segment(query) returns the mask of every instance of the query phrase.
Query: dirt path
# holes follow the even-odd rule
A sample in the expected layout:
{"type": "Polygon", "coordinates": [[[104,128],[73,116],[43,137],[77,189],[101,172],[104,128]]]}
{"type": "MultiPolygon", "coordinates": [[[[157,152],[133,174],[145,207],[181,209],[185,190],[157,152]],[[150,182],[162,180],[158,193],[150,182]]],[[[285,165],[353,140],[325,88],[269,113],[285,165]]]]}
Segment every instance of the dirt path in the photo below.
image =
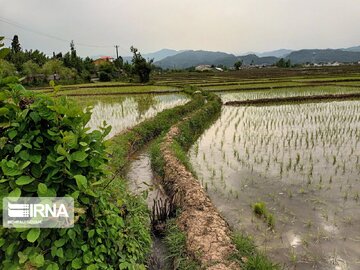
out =
{"type": "Polygon", "coordinates": [[[219,214],[200,184],[178,159],[174,156],[171,150],[171,145],[175,136],[179,134],[179,129],[175,126],[170,129],[166,136],[161,148],[165,163],[165,176],[164,180],[165,184],[175,195],[175,202],[182,210],[177,221],[179,228],[186,234],[187,244],[187,251],[197,259],[204,268],[214,270],[241,269],[238,265],[228,259],[228,256],[235,251],[235,247],[232,243],[230,237],[230,230],[228,225],[224,219],[219,214]]]}

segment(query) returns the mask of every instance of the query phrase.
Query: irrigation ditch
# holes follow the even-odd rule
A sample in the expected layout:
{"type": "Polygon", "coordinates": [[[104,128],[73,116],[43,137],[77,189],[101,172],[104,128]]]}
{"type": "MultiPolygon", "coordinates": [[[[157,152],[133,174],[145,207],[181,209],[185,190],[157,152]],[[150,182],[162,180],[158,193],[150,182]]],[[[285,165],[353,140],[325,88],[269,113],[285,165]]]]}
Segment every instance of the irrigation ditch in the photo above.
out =
{"type": "MultiPolygon", "coordinates": [[[[148,199],[148,204],[152,208],[151,219],[152,230],[154,235],[153,240],[153,250],[149,260],[149,269],[160,269],[170,263],[164,259],[170,256],[172,266],[179,265],[191,265],[196,268],[221,269],[240,269],[236,262],[228,260],[228,255],[236,250],[235,246],[231,241],[231,232],[227,224],[217,211],[197,180],[192,175],[180,160],[182,158],[173,154],[175,140],[181,144],[185,150],[219,114],[222,104],[220,98],[213,94],[205,95],[196,91],[191,100],[187,104],[166,110],[128,130],[114,137],[111,141],[111,165],[114,175],[107,185],[111,189],[116,189],[118,177],[126,178],[132,178],[126,170],[134,158],[141,163],[144,156],[136,156],[139,151],[156,138],[160,138],[153,145],[160,146],[162,154],[157,157],[165,161],[162,166],[152,160],[152,167],[157,166],[156,172],[163,171],[166,178],[161,178],[167,192],[167,195],[158,196],[153,194],[159,193],[159,188],[153,187],[151,191],[150,198],[154,199],[152,203],[148,199]],[[183,253],[166,255],[166,248],[160,238],[165,238],[165,243],[171,241],[170,239],[179,235],[185,238],[180,248],[183,253]],[[176,222],[168,221],[176,216],[176,222]]],[[[135,186],[132,190],[136,190],[139,186],[135,186]]],[[[134,170],[140,170],[135,166],[134,170]]],[[[151,185],[148,181],[145,185],[151,185]]]]}
{"type": "Polygon", "coordinates": [[[197,91],[193,88],[184,92],[191,95],[191,100],[184,105],[162,111],[155,116],[117,135],[110,140],[110,167],[113,175],[105,186],[111,190],[117,190],[122,182],[127,182],[127,189],[147,198],[147,204],[150,209],[149,218],[153,241],[152,250],[148,258],[148,269],[209,269],[213,270],[240,269],[249,264],[255,265],[259,263],[266,265],[270,269],[279,269],[262,254],[257,252],[252,242],[243,235],[233,233],[228,224],[220,214],[194,174],[186,152],[202,133],[220,116],[222,101],[217,95],[207,92],[197,91]],[[250,249],[245,252],[243,248],[244,242],[249,243],[250,249]],[[151,170],[149,164],[151,158],[151,170]],[[150,190],[145,188],[151,186],[150,190]]]}

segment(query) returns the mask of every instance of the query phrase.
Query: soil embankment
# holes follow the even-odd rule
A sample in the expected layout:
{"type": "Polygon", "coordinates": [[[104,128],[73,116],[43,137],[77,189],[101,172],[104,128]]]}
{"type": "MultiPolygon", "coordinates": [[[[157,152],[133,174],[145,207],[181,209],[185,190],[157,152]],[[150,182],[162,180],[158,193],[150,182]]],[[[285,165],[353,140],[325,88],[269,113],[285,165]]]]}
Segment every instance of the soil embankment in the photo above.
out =
{"type": "Polygon", "coordinates": [[[186,235],[186,239],[187,251],[197,259],[204,268],[212,270],[241,269],[236,263],[228,259],[229,255],[236,250],[231,240],[229,227],[225,220],[221,217],[198,181],[173,154],[171,148],[174,138],[178,135],[180,131],[177,126],[173,126],[167,134],[161,146],[164,162],[164,170],[165,174],[164,181],[166,186],[170,187],[171,191],[175,193],[175,204],[182,209],[178,217],[177,222],[179,227],[186,235]]]}

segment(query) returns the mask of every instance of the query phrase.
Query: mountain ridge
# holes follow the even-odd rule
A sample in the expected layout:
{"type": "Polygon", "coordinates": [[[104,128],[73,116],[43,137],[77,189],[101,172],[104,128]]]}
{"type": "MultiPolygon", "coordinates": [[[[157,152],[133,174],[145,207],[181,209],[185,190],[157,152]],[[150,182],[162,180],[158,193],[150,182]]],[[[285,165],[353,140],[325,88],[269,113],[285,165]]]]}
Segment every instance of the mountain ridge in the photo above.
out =
{"type": "Polygon", "coordinates": [[[235,62],[242,61],[244,65],[274,65],[280,58],[289,59],[294,64],[319,63],[337,62],[348,63],[360,61],[360,46],[356,46],[345,49],[306,49],[293,51],[286,49],[282,49],[263,53],[259,55],[255,53],[238,56],[229,53],[218,51],[190,50],[182,51],[170,56],[168,56],[154,63],[157,66],[167,69],[183,69],[201,65],[213,65],[217,66],[221,65],[229,67],[233,66],[235,62]],[[280,57],[272,56],[272,54],[280,55],[280,57]]]}

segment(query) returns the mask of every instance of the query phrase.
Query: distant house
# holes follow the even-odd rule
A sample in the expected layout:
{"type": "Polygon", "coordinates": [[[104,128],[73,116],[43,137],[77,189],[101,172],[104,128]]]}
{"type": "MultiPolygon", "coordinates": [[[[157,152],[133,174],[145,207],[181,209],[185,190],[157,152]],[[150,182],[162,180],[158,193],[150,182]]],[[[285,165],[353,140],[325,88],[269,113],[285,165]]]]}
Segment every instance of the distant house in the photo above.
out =
{"type": "Polygon", "coordinates": [[[98,66],[106,62],[112,62],[113,60],[113,58],[109,56],[104,56],[99,58],[95,60],[94,61],[94,65],[97,66],[98,66]]]}
{"type": "Polygon", "coordinates": [[[49,81],[53,80],[56,81],[60,80],[60,78],[61,78],[59,74],[55,73],[54,74],[48,75],[46,79],[49,81]]]}
{"type": "Polygon", "coordinates": [[[211,66],[212,65],[198,65],[200,66],[196,66],[195,69],[197,71],[209,71],[213,70],[211,66]]]}
{"type": "Polygon", "coordinates": [[[215,67],[216,70],[221,72],[225,71],[223,69],[219,67],[215,67]]]}

